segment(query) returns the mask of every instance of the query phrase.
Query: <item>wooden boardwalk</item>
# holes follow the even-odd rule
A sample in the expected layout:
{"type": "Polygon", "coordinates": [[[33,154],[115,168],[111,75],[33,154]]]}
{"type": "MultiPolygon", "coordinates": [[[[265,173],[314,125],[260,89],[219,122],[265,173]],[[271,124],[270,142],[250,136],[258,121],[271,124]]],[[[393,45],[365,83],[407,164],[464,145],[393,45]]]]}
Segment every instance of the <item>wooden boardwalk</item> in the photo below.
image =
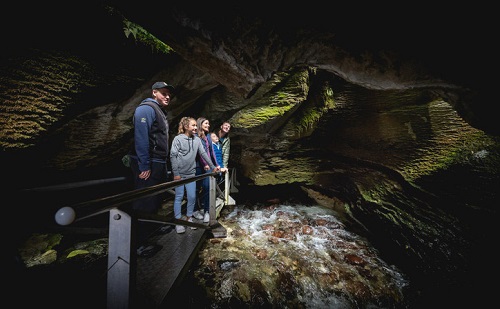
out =
{"type": "MultiPolygon", "coordinates": [[[[217,238],[226,237],[226,229],[217,222],[217,220],[212,220],[208,223],[203,223],[202,220],[196,220],[195,225],[200,226],[196,229],[192,229],[187,225],[185,233],[179,234],[176,233],[174,224],[164,226],[169,227],[166,233],[157,232],[152,234],[150,241],[164,247],[152,257],[147,258],[141,257],[137,257],[136,288],[136,293],[132,308],[165,308],[168,304],[168,297],[171,290],[182,281],[190,268],[204,242],[210,238],[217,238]]],[[[187,223],[183,221],[169,219],[175,223],[187,223]]],[[[166,216],[172,218],[173,214],[166,216]]]]}
{"type": "MultiPolygon", "coordinates": [[[[175,219],[173,215],[173,199],[165,200],[162,209],[167,211],[149,215],[141,214],[139,220],[157,224],[158,228],[150,236],[150,242],[160,244],[163,248],[151,257],[137,257],[127,249],[133,241],[130,232],[133,219],[129,214],[119,209],[110,209],[110,216],[107,295],[107,309],[140,308],[164,308],[169,305],[168,300],[170,291],[175,291],[175,287],[182,282],[207,237],[212,238],[226,237],[226,230],[216,219],[224,205],[235,205],[235,201],[230,197],[229,192],[238,192],[234,186],[230,186],[229,176],[226,172],[224,190],[220,189],[214,178],[210,178],[210,222],[204,224],[201,219],[192,223],[182,220],[175,219]],[[175,226],[179,224],[186,226],[185,232],[180,234],[175,233],[175,226]],[[172,227],[166,230],[161,231],[161,227],[172,227]],[[126,242],[129,246],[123,246],[126,242]]],[[[186,203],[182,204],[182,214],[186,213],[186,203]]],[[[170,188],[167,192],[174,193],[170,188]]],[[[232,177],[231,184],[235,183],[232,177]]],[[[147,188],[146,192],[151,190],[147,188]]]]}
{"type": "MultiPolygon", "coordinates": [[[[106,197],[99,197],[60,208],[55,215],[57,223],[61,225],[68,225],[81,220],[97,217],[106,211],[110,212],[108,224],[110,228],[101,228],[108,232],[108,259],[102,270],[97,265],[95,271],[85,271],[85,276],[93,279],[81,280],[83,287],[78,292],[89,289],[88,296],[80,304],[89,304],[89,307],[101,307],[105,302],[108,309],[142,308],[166,308],[169,294],[184,279],[204,242],[208,238],[226,237],[226,230],[216,219],[224,205],[235,205],[235,201],[228,193],[237,193],[235,172],[231,172],[231,179],[226,172],[223,191],[210,174],[201,175],[177,182],[169,182],[153,187],[123,192],[106,197]],[[140,220],[149,221],[158,226],[172,226],[171,230],[151,234],[150,241],[161,245],[162,249],[150,257],[136,257],[133,249],[135,234],[132,215],[118,207],[135,199],[155,193],[169,192],[175,194],[173,188],[177,185],[199,180],[210,176],[210,223],[204,223],[200,220],[196,223],[197,229],[191,229],[188,222],[173,219],[173,199],[167,199],[163,208],[166,213],[144,217],[141,215],[140,220]],[[186,232],[179,235],[175,232],[175,224],[186,225],[186,232]],[[103,284],[107,285],[105,293],[101,293],[100,288],[103,284]],[[70,212],[66,208],[73,210],[73,218],[70,212]]],[[[34,192],[38,199],[43,198],[45,193],[52,196],[54,191],[77,188],[81,189],[104,181],[103,180],[84,182],[30,189],[28,193],[34,192]]],[[[67,296],[71,299],[75,288],[63,282],[61,289],[68,288],[67,296]]],[[[76,231],[88,233],[89,228],[85,227],[72,227],[76,231]]],[[[123,178],[109,179],[109,182],[123,181],[123,178]]],[[[26,274],[31,282],[31,274],[26,274]]],[[[89,227],[93,232],[97,228],[89,227]]],[[[98,219],[100,233],[101,223],[98,219]]],[[[79,274],[68,274],[74,277],[79,274]]],[[[34,198],[29,193],[28,198],[34,198]]],[[[185,213],[185,203],[182,211],[185,213]]]]}
{"type": "Polygon", "coordinates": [[[149,308],[157,308],[166,307],[165,302],[170,290],[183,279],[190,267],[204,241],[211,236],[209,231],[199,228],[194,230],[186,226],[186,232],[178,235],[173,227],[168,234],[158,234],[150,239],[163,246],[161,250],[153,256],[148,258],[137,257],[137,272],[136,287],[137,299],[134,301],[139,305],[132,307],[149,308]]]}

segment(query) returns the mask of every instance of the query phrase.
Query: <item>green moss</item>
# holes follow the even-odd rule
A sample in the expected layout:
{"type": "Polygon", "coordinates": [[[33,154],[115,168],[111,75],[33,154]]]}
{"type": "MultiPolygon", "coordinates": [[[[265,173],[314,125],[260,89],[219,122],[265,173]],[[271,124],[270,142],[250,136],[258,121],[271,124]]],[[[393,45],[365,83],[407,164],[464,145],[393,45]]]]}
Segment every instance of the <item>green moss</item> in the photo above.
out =
{"type": "Polygon", "coordinates": [[[151,47],[154,52],[159,52],[167,54],[175,50],[150,33],[145,29],[139,25],[129,20],[122,15],[119,11],[112,7],[106,6],[105,8],[110,15],[118,16],[118,18],[122,20],[124,34],[128,39],[131,35],[134,39],[134,40],[141,43],[151,47]]]}
{"type": "Polygon", "coordinates": [[[257,99],[232,117],[231,121],[235,127],[246,129],[251,129],[262,126],[266,127],[273,126],[273,124],[287,119],[288,115],[296,109],[296,107],[306,100],[309,89],[309,72],[308,68],[295,68],[287,72],[282,72],[273,76],[270,80],[260,87],[260,91],[254,95],[257,99]]]}
{"type": "Polygon", "coordinates": [[[314,131],[318,122],[319,122],[323,115],[335,107],[335,103],[333,95],[333,89],[327,84],[325,84],[320,94],[319,98],[308,98],[307,104],[303,104],[299,110],[289,120],[282,132],[286,138],[299,138],[307,135],[314,131]]]}
{"type": "Polygon", "coordinates": [[[45,234],[33,233],[18,249],[19,253],[22,259],[27,267],[31,267],[36,265],[47,264],[53,263],[57,258],[57,252],[53,248],[60,244],[63,237],[61,234],[45,234]]]}
{"type": "Polygon", "coordinates": [[[279,107],[275,106],[263,106],[261,107],[247,109],[245,113],[242,113],[238,119],[237,123],[238,127],[250,129],[254,127],[258,126],[278,117],[283,116],[284,113],[289,110],[290,106],[279,107]]]}
{"type": "Polygon", "coordinates": [[[433,149],[432,156],[429,156],[427,160],[418,159],[408,163],[405,167],[402,173],[405,178],[411,182],[423,176],[430,175],[440,170],[445,170],[454,165],[461,164],[467,164],[478,159],[482,160],[484,164],[489,165],[494,169],[497,169],[499,165],[494,156],[485,156],[482,159],[482,152],[487,153],[489,148],[496,153],[499,149],[492,149],[500,145],[494,139],[479,130],[471,129],[469,130],[464,130],[460,135],[455,137],[447,136],[446,147],[437,147],[433,149]],[[489,162],[493,160],[494,162],[489,162]]]}
{"type": "Polygon", "coordinates": [[[32,147],[52,128],[65,118],[71,116],[68,112],[70,107],[77,106],[81,103],[81,96],[86,90],[108,84],[111,77],[116,82],[123,79],[128,81],[129,77],[116,75],[111,76],[98,72],[96,68],[81,58],[55,51],[30,50],[27,55],[11,59],[5,75],[0,76],[0,99],[2,103],[0,107],[0,150],[14,150],[32,147]]]}
{"type": "Polygon", "coordinates": [[[74,250],[70,252],[67,256],[67,258],[71,258],[79,255],[85,254],[89,254],[90,252],[86,250],[74,250]]]}
{"type": "Polygon", "coordinates": [[[151,34],[140,26],[124,18],[123,23],[123,29],[126,37],[129,38],[131,34],[135,40],[151,47],[153,51],[159,52],[167,54],[175,50],[151,34]]]}

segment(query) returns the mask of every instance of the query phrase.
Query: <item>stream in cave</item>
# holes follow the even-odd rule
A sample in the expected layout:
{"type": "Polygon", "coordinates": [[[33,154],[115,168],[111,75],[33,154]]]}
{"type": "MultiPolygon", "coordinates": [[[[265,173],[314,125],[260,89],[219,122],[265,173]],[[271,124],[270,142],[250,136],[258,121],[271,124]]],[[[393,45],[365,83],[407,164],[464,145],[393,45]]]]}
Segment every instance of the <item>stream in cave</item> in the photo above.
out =
{"type": "Polygon", "coordinates": [[[201,250],[198,263],[192,270],[191,276],[182,287],[174,292],[176,298],[192,307],[207,308],[388,308],[405,308],[404,290],[410,285],[405,276],[393,265],[388,265],[366,239],[348,230],[336,217],[335,211],[320,206],[290,205],[278,203],[269,205],[238,206],[225,210],[219,221],[227,230],[227,238],[209,240],[201,250]]]}

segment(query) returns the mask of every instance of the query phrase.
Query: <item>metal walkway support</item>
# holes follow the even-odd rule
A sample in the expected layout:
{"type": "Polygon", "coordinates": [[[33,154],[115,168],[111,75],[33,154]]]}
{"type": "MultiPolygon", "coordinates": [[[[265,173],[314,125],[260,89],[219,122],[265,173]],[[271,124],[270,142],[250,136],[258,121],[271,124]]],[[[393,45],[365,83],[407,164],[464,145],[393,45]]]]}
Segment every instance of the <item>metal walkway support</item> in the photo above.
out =
{"type": "MultiPolygon", "coordinates": [[[[211,228],[211,232],[214,238],[223,238],[227,237],[227,231],[217,220],[218,213],[217,208],[217,190],[218,186],[215,177],[210,177],[210,192],[209,199],[210,205],[209,212],[210,218],[209,225],[211,228]]],[[[228,179],[227,172],[226,174],[226,180],[228,179]]]]}
{"type": "Polygon", "coordinates": [[[132,217],[127,213],[118,209],[110,209],[109,226],[108,255],[107,288],[107,308],[110,309],[128,308],[131,301],[131,290],[135,285],[132,273],[135,269],[132,264],[134,259],[135,252],[132,252],[133,245],[132,238],[132,217]]]}

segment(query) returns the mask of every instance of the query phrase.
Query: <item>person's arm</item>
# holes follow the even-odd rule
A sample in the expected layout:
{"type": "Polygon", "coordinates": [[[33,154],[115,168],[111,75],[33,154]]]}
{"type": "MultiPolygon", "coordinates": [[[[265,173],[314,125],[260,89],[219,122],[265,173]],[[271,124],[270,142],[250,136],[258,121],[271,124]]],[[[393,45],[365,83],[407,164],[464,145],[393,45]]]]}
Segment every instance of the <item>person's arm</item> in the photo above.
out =
{"type": "Polygon", "coordinates": [[[217,157],[216,157],[214,148],[212,142],[210,142],[209,145],[209,156],[213,164],[220,169],[220,167],[217,161],[217,157]]]}
{"type": "Polygon", "coordinates": [[[179,164],[178,160],[179,146],[179,141],[177,137],[174,137],[171,148],[170,153],[170,159],[173,177],[174,180],[178,180],[182,178],[180,176],[179,173],[179,164]]]}
{"type": "MultiPolygon", "coordinates": [[[[204,159],[200,154],[199,159],[200,165],[205,169],[206,166],[209,166],[206,159],[204,159]]],[[[194,139],[199,141],[201,146],[202,146],[205,151],[206,148],[204,143],[206,142],[200,137],[198,136],[194,139]]]]}
{"type": "Polygon", "coordinates": [[[228,164],[230,151],[230,140],[229,136],[227,136],[222,145],[223,163],[225,168],[228,168],[228,164]]]}
{"type": "Polygon", "coordinates": [[[155,113],[152,107],[146,105],[142,105],[137,107],[134,114],[134,137],[135,149],[138,159],[139,170],[142,172],[145,171],[150,170],[151,166],[150,166],[149,141],[149,134],[151,126],[155,118],[155,113]]]}
{"type": "Polygon", "coordinates": [[[196,150],[202,159],[209,165],[210,169],[215,171],[217,168],[212,162],[205,150],[205,149],[201,143],[202,142],[200,138],[194,140],[196,141],[194,146],[196,150]]]}

